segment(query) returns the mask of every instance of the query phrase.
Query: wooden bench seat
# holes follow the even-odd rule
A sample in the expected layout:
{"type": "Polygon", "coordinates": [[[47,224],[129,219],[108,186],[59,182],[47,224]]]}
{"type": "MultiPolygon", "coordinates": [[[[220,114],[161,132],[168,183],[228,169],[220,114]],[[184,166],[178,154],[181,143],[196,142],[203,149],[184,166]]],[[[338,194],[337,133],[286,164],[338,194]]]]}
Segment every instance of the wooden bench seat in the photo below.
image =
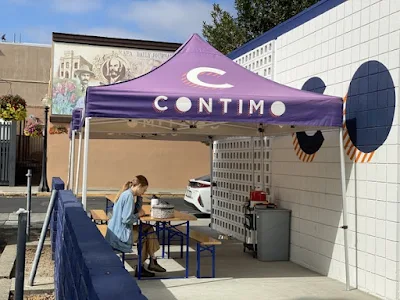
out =
{"type": "MultiPolygon", "coordinates": [[[[221,241],[220,241],[209,236],[205,234],[195,230],[191,229],[190,228],[189,233],[190,238],[194,240],[204,246],[215,245],[220,245],[222,244],[221,241]]],[[[185,235],[186,233],[186,228],[183,226],[174,227],[185,235]]]]}
{"type": "Polygon", "coordinates": [[[90,210],[91,218],[93,220],[96,222],[104,223],[108,224],[106,223],[110,220],[109,219],[105,211],[100,209],[95,209],[97,210],[90,210]]]}
{"type": "Polygon", "coordinates": [[[107,230],[107,225],[99,224],[97,225],[96,225],[98,229],[103,236],[104,237],[105,237],[107,230]]]}
{"type": "MultiPolygon", "coordinates": [[[[210,252],[212,256],[212,278],[215,278],[215,247],[222,244],[221,241],[209,236],[208,235],[192,229],[189,229],[189,235],[190,239],[196,241],[197,268],[196,275],[197,278],[202,278],[200,274],[200,261],[201,257],[200,254],[205,251],[210,252]]],[[[178,235],[180,237],[181,247],[181,259],[183,256],[183,236],[187,234],[187,230],[185,226],[178,226],[174,227],[170,225],[167,226],[168,234],[168,257],[170,257],[170,247],[171,239],[174,235],[178,235]],[[179,232],[179,234],[176,233],[179,232]]]]}

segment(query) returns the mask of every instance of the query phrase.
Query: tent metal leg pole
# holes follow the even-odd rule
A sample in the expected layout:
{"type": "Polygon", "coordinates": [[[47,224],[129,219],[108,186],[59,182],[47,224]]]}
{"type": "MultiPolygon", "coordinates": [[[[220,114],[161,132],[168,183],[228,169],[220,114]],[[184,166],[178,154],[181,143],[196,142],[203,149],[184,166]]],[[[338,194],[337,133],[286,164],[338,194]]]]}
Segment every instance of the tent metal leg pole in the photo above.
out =
{"type": "Polygon", "coordinates": [[[345,160],[343,142],[343,129],[344,128],[340,127],[339,132],[340,157],[341,175],[342,200],[343,202],[343,224],[342,228],[344,231],[344,239],[345,261],[346,283],[346,290],[349,291],[350,289],[349,266],[349,258],[348,237],[347,212],[346,189],[346,181],[345,164],[345,160]]]}
{"type": "Polygon", "coordinates": [[[264,158],[265,154],[265,141],[264,132],[261,132],[260,136],[261,144],[261,173],[262,187],[262,191],[265,191],[265,162],[264,158]]]}
{"type": "Polygon", "coordinates": [[[74,182],[74,173],[75,155],[75,139],[76,131],[74,130],[72,131],[71,144],[71,159],[70,176],[70,183],[67,187],[67,188],[72,190],[74,182]]]}
{"type": "Polygon", "coordinates": [[[213,210],[214,206],[213,204],[214,200],[213,193],[214,188],[213,187],[214,180],[213,171],[213,167],[214,159],[213,150],[214,142],[212,138],[210,138],[210,181],[211,185],[210,190],[211,205],[210,220],[210,228],[214,229],[213,228],[213,223],[214,225],[213,218],[213,210]]]}
{"type": "Polygon", "coordinates": [[[69,154],[68,169],[67,180],[66,184],[66,188],[69,189],[70,185],[71,166],[71,162],[72,148],[72,132],[71,134],[71,139],[69,145],[69,154]]]}
{"type": "Polygon", "coordinates": [[[254,168],[255,160],[255,147],[254,143],[255,143],[254,137],[251,137],[252,149],[252,163],[251,167],[252,173],[252,188],[254,191],[255,187],[255,166],[254,168]]]}
{"type": "Polygon", "coordinates": [[[82,132],[78,132],[79,137],[78,152],[77,162],[76,171],[75,188],[74,193],[76,197],[78,194],[79,183],[79,179],[81,163],[81,159],[82,143],[82,132]]]}
{"type": "Polygon", "coordinates": [[[83,208],[86,212],[87,196],[87,190],[88,170],[88,162],[89,142],[90,122],[91,117],[86,117],[85,120],[85,131],[84,148],[83,167],[82,196],[82,200],[83,208]]]}

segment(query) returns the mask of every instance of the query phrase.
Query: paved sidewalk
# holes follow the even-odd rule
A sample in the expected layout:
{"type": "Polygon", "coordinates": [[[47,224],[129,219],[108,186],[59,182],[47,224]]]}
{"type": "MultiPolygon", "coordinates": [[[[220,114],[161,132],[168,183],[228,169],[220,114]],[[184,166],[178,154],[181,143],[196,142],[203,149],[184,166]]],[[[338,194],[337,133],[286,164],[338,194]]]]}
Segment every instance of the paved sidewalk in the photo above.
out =
{"type": "MultiPolygon", "coordinates": [[[[0,228],[5,226],[16,227],[18,226],[18,216],[14,213],[0,213],[0,228]]],[[[34,227],[41,227],[44,222],[46,214],[47,213],[32,213],[31,216],[31,226],[34,227]]]]}

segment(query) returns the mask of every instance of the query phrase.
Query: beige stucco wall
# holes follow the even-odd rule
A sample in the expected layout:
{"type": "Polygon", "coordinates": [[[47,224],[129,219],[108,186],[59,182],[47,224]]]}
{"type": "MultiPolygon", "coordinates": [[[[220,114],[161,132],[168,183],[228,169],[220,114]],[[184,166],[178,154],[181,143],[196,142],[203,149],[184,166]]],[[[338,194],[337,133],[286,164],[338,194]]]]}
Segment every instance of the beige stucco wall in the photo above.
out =
{"type": "MultiPolygon", "coordinates": [[[[174,189],[184,189],[189,178],[209,174],[209,148],[201,143],[182,142],[97,140],[90,143],[89,178],[88,184],[89,189],[118,188],[126,181],[131,179],[136,174],[143,174],[149,178],[151,188],[167,190],[174,189]]],[[[28,116],[32,114],[43,119],[43,111],[41,101],[47,92],[51,65],[51,46],[44,46],[20,44],[0,43],[0,78],[11,83],[11,91],[9,83],[0,83],[0,95],[11,93],[20,95],[28,102],[28,116]]],[[[68,135],[48,135],[48,184],[53,176],[59,176],[65,180],[67,179],[69,141],[68,135]]]]}
{"type": "Polygon", "coordinates": [[[29,106],[37,106],[41,105],[41,101],[47,92],[50,73],[51,59],[51,46],[37,46],[21,44],[4,43],[0,43],[0,95],[11,93],[20,95],[26,100],[29,106]],[[11,89],[9,82],[11,83],[11,89]]]}
{"type": "MultiPolygon", "coordinates": [[[[188,179],[210,173],[209,147],[199,142],[146,141],[118,140],[91,140],[89,147],[89,160],[88,185],[90,189],[120,188],[124,182],[132,179],[134,175],[143,174],[149,179],[150,189],[167,190],[185,189],[188,179]]],[[[49,135],[48,163],[49,167],[48,178],[59,176],[66,181],[67,177],[69,141],[67,134],[49,135]]]]}

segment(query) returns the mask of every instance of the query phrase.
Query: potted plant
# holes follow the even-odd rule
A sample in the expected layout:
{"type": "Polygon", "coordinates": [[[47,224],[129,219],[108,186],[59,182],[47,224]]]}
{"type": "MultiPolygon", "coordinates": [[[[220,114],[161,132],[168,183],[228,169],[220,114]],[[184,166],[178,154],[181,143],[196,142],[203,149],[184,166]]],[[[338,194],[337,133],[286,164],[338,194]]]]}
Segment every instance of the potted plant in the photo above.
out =
{"type": "Polygon", "coordinates": [[[33,136],[31,137],[39,136],[43,135],[43,125],[39,119],[35,117],[31,116],[27,121],[25,126],[24,129],[24,135],[27,136],[33,136]]]}
{"type": "Polygon", "coordinates": [[[68,133],[68,129],[64,126],[52,126],[49,131],[50,134],[66,134],[68,133]]]}
{"type": "Polygon", "coordinates": [[[25,120],[27,113],[26,106],[26,102],[23,98],[18,95],[14,95],[8,94],[9,95],[4,95],[0,97],[0,118],[1,118],[6,121],[21,121],[25,120]]]}

